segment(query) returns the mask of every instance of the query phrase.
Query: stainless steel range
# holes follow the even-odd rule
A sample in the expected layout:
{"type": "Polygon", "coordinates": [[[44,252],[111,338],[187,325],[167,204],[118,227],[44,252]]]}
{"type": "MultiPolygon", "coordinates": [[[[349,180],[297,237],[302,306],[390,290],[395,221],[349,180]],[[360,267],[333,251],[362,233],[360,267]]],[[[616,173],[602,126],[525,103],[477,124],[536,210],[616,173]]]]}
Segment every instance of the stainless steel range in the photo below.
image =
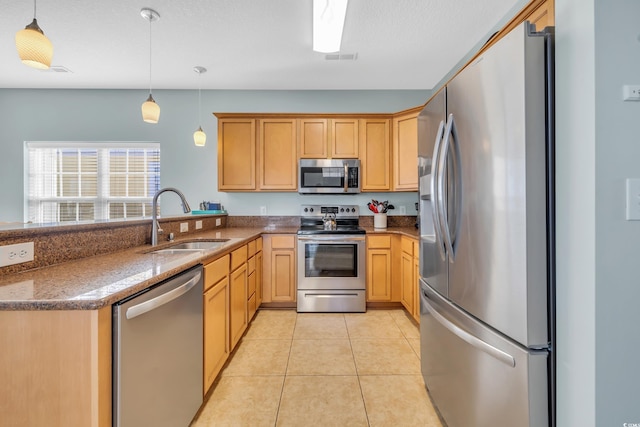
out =
{"type": "Polygon", "coordinates": [[[365,271],[365,231],[359,227],[359,207],[355,205],[302,205],[300,229],[298,231],[298,275],[297,312],[366,312],[365,271]]]}

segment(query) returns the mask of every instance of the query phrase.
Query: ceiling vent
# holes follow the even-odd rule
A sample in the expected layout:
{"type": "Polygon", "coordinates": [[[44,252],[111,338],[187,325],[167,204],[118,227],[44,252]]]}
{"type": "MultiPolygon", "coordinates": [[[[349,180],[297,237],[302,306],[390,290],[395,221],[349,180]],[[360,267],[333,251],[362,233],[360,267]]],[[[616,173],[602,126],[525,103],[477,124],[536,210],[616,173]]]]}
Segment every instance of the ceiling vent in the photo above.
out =
{"type": "Polygon", "coordinates": [[[45,71],[59,73],[72,73],[72,71],[67,68],[63,66],[52,65],[52,66],[45,71]]]}
{"type": "Polygon", "coordinates": [[[345,53],[334,53],[332,54],[326,54],[325,57],[326,60],[350,61],[354,61],[358,59],[358,54],[356,53],[347,54],[345,53]]]}

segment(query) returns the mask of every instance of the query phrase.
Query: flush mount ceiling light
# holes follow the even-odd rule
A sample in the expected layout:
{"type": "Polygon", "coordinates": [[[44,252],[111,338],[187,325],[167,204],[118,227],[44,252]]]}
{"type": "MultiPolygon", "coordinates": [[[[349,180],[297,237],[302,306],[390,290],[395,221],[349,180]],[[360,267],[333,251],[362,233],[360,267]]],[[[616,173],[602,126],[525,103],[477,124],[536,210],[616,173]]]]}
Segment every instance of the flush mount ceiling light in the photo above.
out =
{"type": "Polygon", "coordinates": [[[36,18],[36,1],[34,0],[34,16],[33,21],[22,30],[17,31],[15,38],[16,47],[21,60],[24,64],[37,69],[48,69],[51,63],[53,52],[53,47],[51,42],[44,34],[42,30],[38,25],[36,18]]]}
{"type": "Polygon", "coordinates": [[[151,53],[151,43],[152,39],[151,34],[151,23],[160,19],[160,15],[155,10],[148,8],[143,8],[140,13],[143,18],[149,21],[149,85],[150,87],[148,99],[142,104],[141,109],[144,122],[156,124],[158,122],[160,113],[160,107],[155,101],[152,96],[151,81],[151,72],[152,68],[151,53]]]}
{"type": "Polygon", "coordinates": [[[205,67],[197,66],[193,70],[200,76],[198,77],[199,83],[198,99],[199,109],[199,122],[200,124],[198,129],[193,133],[194,142],[196,146],[205,146],[206,142],[206,135],[203,131],[201,125],[201,75],[207,71],[205,67]]]}
{"type": "Polygon", "coordinates": [[[348,0],[313,0],[313,50],[317,52],[326,53],[338,52],[340,48],[348,0]]]}

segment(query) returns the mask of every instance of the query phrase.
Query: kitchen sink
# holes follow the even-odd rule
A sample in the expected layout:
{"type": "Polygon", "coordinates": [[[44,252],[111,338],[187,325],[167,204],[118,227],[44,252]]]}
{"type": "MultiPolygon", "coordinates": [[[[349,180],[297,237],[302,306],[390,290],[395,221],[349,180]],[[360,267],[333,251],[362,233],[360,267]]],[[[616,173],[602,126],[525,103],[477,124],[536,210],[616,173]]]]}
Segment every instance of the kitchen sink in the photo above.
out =
{"type": "Polygon", "coordinates": [[[213,239],[209,240],[203,240],[177,243],[161,249],[150,251],[147,253],[158,254],[183,254],[191,252],[199,252],[201,251],[215,249],[225,244],[230,239],[213,239]]]}

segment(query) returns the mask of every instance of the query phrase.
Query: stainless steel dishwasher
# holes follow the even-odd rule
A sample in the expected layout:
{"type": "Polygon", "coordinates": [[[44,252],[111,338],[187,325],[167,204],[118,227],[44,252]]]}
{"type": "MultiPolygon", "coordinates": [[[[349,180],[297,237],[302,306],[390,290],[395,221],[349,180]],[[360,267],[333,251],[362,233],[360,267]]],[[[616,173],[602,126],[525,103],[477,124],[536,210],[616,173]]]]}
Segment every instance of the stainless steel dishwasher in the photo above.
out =
{"type": "Polygon", "coordinates": [[[203,352],[203,293],[202,265],[186,271],[155,286],[132,296],[113,305],[113,425],[118,427],[141,426],[167,427],[188,426],[202,404],[203,352]]]}

